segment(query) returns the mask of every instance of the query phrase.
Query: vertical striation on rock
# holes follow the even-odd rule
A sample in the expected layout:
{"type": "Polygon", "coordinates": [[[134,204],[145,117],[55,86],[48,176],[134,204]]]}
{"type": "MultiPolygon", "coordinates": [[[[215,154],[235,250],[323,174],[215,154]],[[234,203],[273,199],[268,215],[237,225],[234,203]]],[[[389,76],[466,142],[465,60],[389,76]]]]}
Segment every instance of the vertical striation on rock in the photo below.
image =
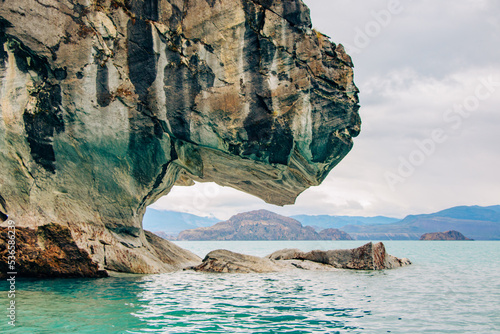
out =
{"type": "Polygon", "coordinates": [[[327,37],[313,30],[308,9],[300,0],[281,1],[263,0],[74,0],[4,0],[0,8],[0,219],[14,219],[18,227],[36,228],[53,222],[68,228],[75,243],[102,269],[141,273],[166,271],[201,261],[195,255],[169,250],[170,244],[155,241],[142,230],[141,220],[147,206],[169,192],[174,185],[190,185],[194,182],[213,182],[244,191],[278,205],[291,204],[304,189],[321,183],[330,171],[352,148],[352,139],[360,130],[357,89],[353,82],[352,62],[342,46],[333,44],[327,37]],[[168,265],[164,253],[180,265],[168,265]]]}

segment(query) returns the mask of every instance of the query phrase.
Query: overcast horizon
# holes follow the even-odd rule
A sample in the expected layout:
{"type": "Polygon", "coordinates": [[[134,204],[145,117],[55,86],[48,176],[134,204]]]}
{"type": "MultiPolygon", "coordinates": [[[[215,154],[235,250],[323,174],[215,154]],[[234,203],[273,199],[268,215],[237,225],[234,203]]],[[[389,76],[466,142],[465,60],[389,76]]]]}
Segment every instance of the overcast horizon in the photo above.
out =
{"type": "Polygon", "coordinates": [[[267,204],[255,197],[230,188],[209,184],[198,184],[192,187],[175,187],[170,193],[151,206],[156,209],[186,212],[203,216],[212,215],[225,220],[236,213],[264,208],[288,216],[298,214],[316,214],[374,216],[380,215],[401,218],[409,214],[429,213],[460,205],[497,205],[500,181],[498,170],[500,163],[497,146],[500,142],[500,114],[498,108],[500,104],[500,3],[490,0],[432,1],[376,1],[304,0],[310,9],[314,28],[331,38],[332,42],[343,44],[354,61],[355,82],[360,91],[360,114],[363,123],[360,136],[354,139],[354,148],[320,186],[308,189],[298,197],[296,204],[282,207],[267,204]]]}

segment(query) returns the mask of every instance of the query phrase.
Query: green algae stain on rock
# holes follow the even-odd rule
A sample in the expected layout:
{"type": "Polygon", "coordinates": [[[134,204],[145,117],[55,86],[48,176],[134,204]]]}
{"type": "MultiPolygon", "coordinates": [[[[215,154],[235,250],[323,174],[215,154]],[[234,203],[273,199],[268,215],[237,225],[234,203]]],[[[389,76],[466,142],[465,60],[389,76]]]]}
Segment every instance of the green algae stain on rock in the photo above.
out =
{"type": "Polygon", "coordinates": [[[104,0],[68,8],[57,3],[52,6],[21,0],[3,2],[0,8],[0,115],[0,193],[9,209],[0,208],[1,212],[31,228],[55,222],[68,225],[78,245],[99,265],[130,272],[159,272],[178,269],[185,260],[172,254],[173,267],[157,255],[169,245],[160,243],[155,252],[141,225],[145,208],[169,192],[175,184],[189,185],[195,182],[212,182],[252,194],[276,205],[290,204],[307,188],[320,184],[329,172],[349,151],[360,127],[359,108],[351,61],[340,46],[312,30],[308,8],[299,0],[281,1],[259,0],[128,1],[104,0]],[[20,13],[19,6],[29,8],[30,12],[20,13]]]}

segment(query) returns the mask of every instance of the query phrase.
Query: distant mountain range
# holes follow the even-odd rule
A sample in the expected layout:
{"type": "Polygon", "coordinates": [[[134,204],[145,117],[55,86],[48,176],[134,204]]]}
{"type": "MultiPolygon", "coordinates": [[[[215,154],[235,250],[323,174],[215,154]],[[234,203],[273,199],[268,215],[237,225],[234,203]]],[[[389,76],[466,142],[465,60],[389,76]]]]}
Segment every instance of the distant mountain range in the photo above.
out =
{"type": "Polygon", "coordinates": [[[220,221],[219,219],[212,217],[202,217],[191,214],[172,211],[164,211],[148,208],[143,219],[143,228],[153,232],[161,232],[159,235],[164,238],[168,236],[168,238],[173,236],[176,237],[181,232],[188,229],[211,226],[220,221]]]}
{"type": "Polygon", "coordinates": [[[414,215],[410,215],[398,222],[390,224],[365,226],[355,225],[344,226],[343,230],[348,233],[354,238],[360,240],[392,240],[419,239],[423,234],[427,233],[442,232],[452,230],[458,231],[469,238],[477,240],[500,240],[500,206],[491,206],[487,207],[473,206],[459,206],[430,214],[414,215]]]}
{"type": "Polygon", "coordinates": [[[311,226],[317,230],[328,228],[341,228],[347,225],[369,225],[384,224],[395,223],[401,219],[396,218],[381,216],[372,217],[354,216],[342,216],[320,215],[296,215],[290,217],[299,221],[306,226],[311,226]]]}
{"type": "Polygon", "coordinates": [[[227,221],[221,222],[209,227],[203,227],[184,231],[179,234],[177,240],[353,240],[350,236],[344,232],[336,229],[326,229],[318,233],[312,227],[308,226],[304,227],[300,222],[292,218],[287,217],[265,210],[257,210],[238,214],[233,216],[227,221]]]}
{"type": "MultiPolygon", "coordinates": [[[[310,227],[314,229],[316,233],[321,230],[329,228],[340,229],[350,235],[353,239],[366,240],[418,240],[423,234],[453,230],[459,231],[467,237],[476,240],[500,240],[500,205],[484,207],[478,206],[461,206],[455,207],[430,214],[410,215],[401,220],[396,218],[380,216],[374,217],[314,215],[299,215],[290,217],[300,222],[305,228],[310,227]]],[[[143,225],[146,230],[157,232],[163,237],[174,239],[182,230],[213,226],[220,220],[214,218],[207,218],[189,214],[170,211],[160,211],[152,209],[148,209],[144,218],[143,225]]]]}

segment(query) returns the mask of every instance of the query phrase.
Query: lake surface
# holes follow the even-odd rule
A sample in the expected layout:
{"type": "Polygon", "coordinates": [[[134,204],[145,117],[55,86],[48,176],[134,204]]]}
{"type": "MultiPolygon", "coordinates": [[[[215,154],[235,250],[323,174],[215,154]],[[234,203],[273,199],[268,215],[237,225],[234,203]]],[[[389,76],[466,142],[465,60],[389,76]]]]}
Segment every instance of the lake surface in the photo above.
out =
{"type": "MultiPolygon", "coordinates": [[[[408,267],[381,271],[353,271],[315,272],[301,271],[290,273],[252,274],[209,274],[186,271],[166,274],[99,279],[18,280],[16,288],[17,327],[7,326],[7,284],[2,285],[0,300],[4,314],[0,324],[0,332],[17,333],[500,333],[500,241],[455,242],[451,241],[385,241],[386,249],[392,255],[410,258],[414,264],[408,267]]],[[[255,241],[190,242],[175,242],[203,257],[208,251],[223,248],[248,254],[262,256],[283,248],[298,248],[303,250],[351,248],[363,245],[363,241],[255,241]]]]}

